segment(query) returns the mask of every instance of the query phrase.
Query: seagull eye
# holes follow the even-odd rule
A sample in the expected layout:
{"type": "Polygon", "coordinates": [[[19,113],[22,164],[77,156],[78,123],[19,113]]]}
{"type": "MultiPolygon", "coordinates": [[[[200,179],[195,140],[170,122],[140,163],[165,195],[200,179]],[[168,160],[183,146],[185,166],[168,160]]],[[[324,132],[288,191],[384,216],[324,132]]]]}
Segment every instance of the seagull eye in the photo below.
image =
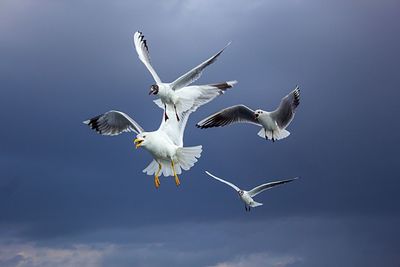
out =
{"type": "Polygon", "coordinates": [[[146,138],[146,135],[144,135],[143,138],[146,138]]]}

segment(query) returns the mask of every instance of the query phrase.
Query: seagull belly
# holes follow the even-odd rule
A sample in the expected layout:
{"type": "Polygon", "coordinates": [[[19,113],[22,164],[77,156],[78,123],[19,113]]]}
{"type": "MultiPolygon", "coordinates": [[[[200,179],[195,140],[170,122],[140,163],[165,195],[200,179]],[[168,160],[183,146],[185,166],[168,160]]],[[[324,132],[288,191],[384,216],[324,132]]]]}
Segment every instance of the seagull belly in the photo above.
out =
{"type": "Polygon", "coordinates": [[[245,192],[241,197],[242,201],[243,201],[248,205],[249,205],[253,202],[255,201],[246,193],[248,192],[245,192]]]}
{"type": "Polygon", "coordinates": [[[265,114],[263,114],[259,117],[259,121],[264,128],[269,131],[274,131],[278,129],[278,127],[275,120],[272,119],[269,113],[265,114]]]}
{"type": "Polygon", "coordinates": [[[147,150],[152,154],[154,158],[165,160],[170,160],[174,158],[176,153],[176,146],[169,140],[165,138],[154,138],[151,143],[149,143],[146,147],[147,150]]]}
{"type": "Polygon", "coordinates": [[[175,93],[171,88],[170,90],[169,85],[162,85],[159,91],[159,97],[162,99],[163,103],[168,104],[176,104],[176,98],[175,93]]]}

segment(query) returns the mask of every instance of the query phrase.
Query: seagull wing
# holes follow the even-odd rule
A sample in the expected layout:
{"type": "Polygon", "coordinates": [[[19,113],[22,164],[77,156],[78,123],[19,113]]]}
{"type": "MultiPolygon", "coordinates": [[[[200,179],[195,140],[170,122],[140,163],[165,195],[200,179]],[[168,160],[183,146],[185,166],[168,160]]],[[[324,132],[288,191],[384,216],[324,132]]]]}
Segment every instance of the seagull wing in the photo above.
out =
{"type": "Polygon", "coordinates": [[[263,184],[258,186],[254,188],[249,191],[248,190],[248,194],[252,197],[253,197],[266,190],[278,185],[290,182],[294,180],[299,179],[297,177],[295,178],[286,180],[276,181],[268,183],[263,184]]]}
{"type": "MultiPolygon", "coordinates": [[[[180,115],[180,119],[178,122],[174,116],[165,121],[164,116],[162,118],[161,124],[159,128],[159,130],[160,130],[167,134],[174,144],[178,146],[183,146],[183,140],[184,132],[188,119],[190,115],[193,111],[193,108],[184,112],[180,115]]],[[[166,112],[172,115],[175,111],[172,105],[167,105],[167,109],[166,112]]]]}
{"type": "Polygon", "coordinates": [[[194,111],[201,106],[209,102],[218,96],[223,94],[229,89],[233,87],[238,81],[229,81],[225,82],[213,84],[203,85],[197,85],[187,86],[177,91],[176,90],[176,95],[179,99],[179,103],[177,107],[180,111],[184,111],[193,108],[193,112],[194,111]]]}
{"type": "Polygon", "coordinates": [[[271,117],[277,122],[278,126],[282,129],[286,128],[289,125],[293,118],[297,107],[300,103],[300,90],[298,86],[296,86],[296,88],[290,93],[283,98],[282,99],[280,105],[275,111],[271,112],[271,117]]]}
{"type": "Polygon", "coordinates": [[[224,48],[207,60],[200,64],[171,83],[171,87],[173,90],[177,90],[189,85],[198,79],[201,75],[204,69],[208,66],[215,62],[218,57],[230,43],[228,43],[224,48]]]}
{"type": "Polygon", "coordinates": [[[147,42],[144,38],[144,36],[141,32],[137,31],[134,35],[134,44],[139,58],[147,68],[153,77],[156,83],[161,83],[161,80],[152,66],[150,60],[149,50],[148,49],[147,42]]]}
{"type": "Polygon", "coordinates": [[[205,128],[225,126],[230,124],[237,123],[251,123],[260,126],[260,125],[254,115],[254,111],[246,106],[244,105],[234,105],[236,106],[229,107],[218,112],[202,120],[195,125],[200,128],[205,128]]]}
{"type": "Polygon", "coordinates": [[[236,190],[234,191],[239,191],[242,190],[235,185],[231,183],[220,178],[215,176],[207,171],[205,171],[207,175],[208,175],[219,181],[228,185],[234,189],[236,190]]]}
{"type": "Polygon", "coordinates": [[[132,131],[138,134],[144,131],[142,127],[125,113],[118,111],[111,110],[103,114],[90,119],[83,122],[100,134],[113,136],[114,135],[118,135],[124,132],[130,132],[132,131]]]}

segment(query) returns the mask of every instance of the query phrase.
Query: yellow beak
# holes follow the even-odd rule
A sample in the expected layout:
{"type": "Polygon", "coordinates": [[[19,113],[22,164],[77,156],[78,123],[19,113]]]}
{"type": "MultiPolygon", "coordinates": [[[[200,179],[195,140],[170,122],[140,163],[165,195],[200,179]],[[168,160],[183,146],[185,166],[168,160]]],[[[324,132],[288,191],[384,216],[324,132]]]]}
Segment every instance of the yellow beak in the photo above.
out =
{"type": "Polygon", "coordinates": [[[145,139],[141,139],[137,138],[133,140],[135,141],[133,142],[137,145],[135,146],[137,150],[138,147],[139,148],[144,140],[145,139]]]}

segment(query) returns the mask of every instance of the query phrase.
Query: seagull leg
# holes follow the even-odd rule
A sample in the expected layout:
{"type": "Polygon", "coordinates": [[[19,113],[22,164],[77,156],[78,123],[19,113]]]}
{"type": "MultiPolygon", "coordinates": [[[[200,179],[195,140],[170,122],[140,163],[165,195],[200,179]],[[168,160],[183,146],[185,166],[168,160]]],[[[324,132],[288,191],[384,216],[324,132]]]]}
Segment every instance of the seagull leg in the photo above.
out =
{"type": "Polygon", "coordinates": [[[180,121],[178,114],[177,113],[176,106],[174,103],[175,116],[176,114],[177,121],[180,121]]]}
{"type": "Polygon", "coordinates": [[[158,170],[155,175],[154,182],[157,189],[158,189],[158,188],[160,185],[159,174],[162,168],[162,165],[158,162],[157,162],[159,166],[158,170]]]}
{"type": "Polygon", "coordinates": [[[265,136],[266,140],[268,140],[267,131],[265,129],[265,136]]]}
{"type": "Polygon", "coordinates": [[[173,160],[171,160],[171,164],[173,171],[175,179],[176,186],[179,186],[180,184],[179,178],[178,177],[176,173],[175,166],[173,160]]]}
{"type": "Polygon", "coordinates": [[[275,142],[275,139],[273,135],[274,133],[274,131],[272,131],[272,141],[275,142]]]}
{"type": "Polygon", "coordinates": [[[167,114],[167,107],[165,103],[164,104],[164,108],[165,120],[166,122],[169,118],[167,114]]]}

